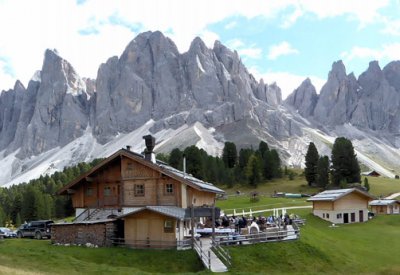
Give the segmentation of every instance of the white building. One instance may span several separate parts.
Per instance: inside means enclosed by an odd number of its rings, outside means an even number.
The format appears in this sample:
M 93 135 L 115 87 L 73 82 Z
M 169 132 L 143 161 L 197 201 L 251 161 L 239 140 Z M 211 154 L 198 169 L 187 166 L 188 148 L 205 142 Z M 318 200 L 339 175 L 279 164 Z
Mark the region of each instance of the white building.
M 368 220 L 368 205 L 369 201 L 373 200 L 373 197 L 367 193 L 352 187 L 351 189 L 346 189 L 330 190 L 324 191 L 306 200 L 313 202 L 313 214 L 323 219 L 336 224 L 348 223 L 363 222 Z
M 399 214 L 400 212 L 400 202 L 396 200 L 386 199 L 383 199 L 379 200 L 374 200 L 369 203 L 371 210 L 374 214 Z

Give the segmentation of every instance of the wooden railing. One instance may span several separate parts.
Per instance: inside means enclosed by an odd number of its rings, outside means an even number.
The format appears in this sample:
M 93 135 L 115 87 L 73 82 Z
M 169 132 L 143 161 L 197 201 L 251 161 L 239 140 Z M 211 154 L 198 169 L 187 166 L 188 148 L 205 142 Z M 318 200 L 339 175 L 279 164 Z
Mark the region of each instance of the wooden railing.
M 148 239 L 144 240 L 127 240 L 124 238 L 113 238 L 112 240 L 114 245 L 119 246 L 124 246 L 132 248 L 144 249 L 145 248 L 156 249 L 160 249 L 177 248 L 175 247 L 182 248 L 191 248 L 192 243 L 191 239 L 184 240 L 178 241 L 170 241 L 152 240 Z
M 213 241 L 212 244 L 212 250 L 215 254 L 228 268 L 231 267 L 232 263 L 231 262 L 231 257 L 228 251 L 222 247 L 222 246 L 217 243 Z
M 193 247 L 197 252 L 201 260 L 204 264 L 210 271 L 211 267 L 211 251 L 209 250 L 208 249 L 207 253 L 205 249 L 203 249 L 202 242 L 201 240 L 195 240 L 193 244 Z
M 264 242 L 273 242 L 289 240 L 294 240 L 298 239 L 299 235 L 299 230 L 297 226 L 296 229 L 294 227 L 294 231 L 291 232 L 284 229 L 280 229 L 272 231 L 261 232 L 254 234 L 237 235 L 219 236 L 215 236 L 215 246 L 222 245 L 229 245 L 246 244 Z

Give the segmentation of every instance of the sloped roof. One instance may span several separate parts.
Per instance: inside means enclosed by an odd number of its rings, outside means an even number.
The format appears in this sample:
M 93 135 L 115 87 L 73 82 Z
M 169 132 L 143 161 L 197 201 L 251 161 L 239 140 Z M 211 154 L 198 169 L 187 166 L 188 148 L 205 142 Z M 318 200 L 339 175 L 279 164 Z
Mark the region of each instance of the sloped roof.
M 382 200 L 374 200 L 370 202 L 369 203 L 370 206 L 385 206 L 397 203 L 400 204 L 400 202 L 396 200 L 384 199 L 380 199 Z
M 327 190 L 317 194 L 314 196 L 306 200 L 309 201 L 335 201 L 351 193 L 355 192 L 364 196 L 370 199 L 374 198 L 369 194 L 358 189 L 354 188 L 349 188 L 351 189 L 345 189 Z
M 186 209 L 175 206 L 146 206 L 142 207 L 133 209 L 127 213 L 118 217 L 118 218 L 122 218 L 131 215 L 135 213 L 141 212 L 145 210 L 148 210 L 164 215 L 181 220 L 187 219 L 190 218 L 185 216 L 185 210 Z
M 92 174 L 105 165 L 109 163 L 119 157 L 124 156 L 131 159 L 135 160 L 140 163 L 150 168 L 158 171 L 164 174 L 198 190 L 221 194 L 225 193 L 223 190 L 217 187 L 210 183 L 203 181 L 183 172 L 176 169 L 170 166 L 163 162 L 157 160 L 155 163 L 145 160 L 144 155 L 139 154 L 125 149 L 121 149 L 115 153 L 104 160 L 87 172 L 83 174 L 68 184 L 58 191 L 58 194 L 66 194 L 68 189 L 70 189 L 76 185 L 81 181 Z

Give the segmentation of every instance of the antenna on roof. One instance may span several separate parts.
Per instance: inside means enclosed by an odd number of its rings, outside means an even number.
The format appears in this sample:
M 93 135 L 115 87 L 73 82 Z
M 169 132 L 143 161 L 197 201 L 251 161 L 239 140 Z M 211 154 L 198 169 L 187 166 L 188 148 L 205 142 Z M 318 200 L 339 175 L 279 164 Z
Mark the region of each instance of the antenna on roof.
M 186 177 L 186 156 L 187 155 L 183 154 L 183 173 L 185 179 Z

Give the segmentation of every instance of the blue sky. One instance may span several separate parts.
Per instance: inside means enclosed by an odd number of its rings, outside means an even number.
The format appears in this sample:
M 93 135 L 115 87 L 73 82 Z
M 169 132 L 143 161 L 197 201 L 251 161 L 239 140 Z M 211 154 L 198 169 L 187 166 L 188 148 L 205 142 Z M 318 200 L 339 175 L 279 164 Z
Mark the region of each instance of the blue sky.
M 147 1 L 123 0 L 107 1 L 85 0 L 72 1 L 56 0 L 25 1 L 19 0 L 0 0 L 0 90 L 6 90 L 13 87 L 15 80 L 19 79 L 26 85 L 35 72 L 40 69 L 43 61 L 43 54 L 46 48 L 56 48 L 60 54 L 71 63 L 82 77 L 96 77 L 98 66 L 112 56 L 121 54 L 128 43 L 140 32 L 160 30 L 173 40 L 181 52 L 186 51 L 194 37 L 200 36 L 210 48 L 216 39 L 238 52 L 251 73 L 269 83 L 276 82 L 282 88 L 284 98 L 308 76 L 318 89 L 323 85 L 333 62 L 342 59 L 349 73 L 354 72 L 357 76 L 367 69 L 369 61 L 378 60 L 382 68 L 391 61 L 400 59 L 400 1 L 344 0 L 327 1 L 283 0 L 278 1 L 248 0 L 204 0 L 200 1 L 162 0 Z

